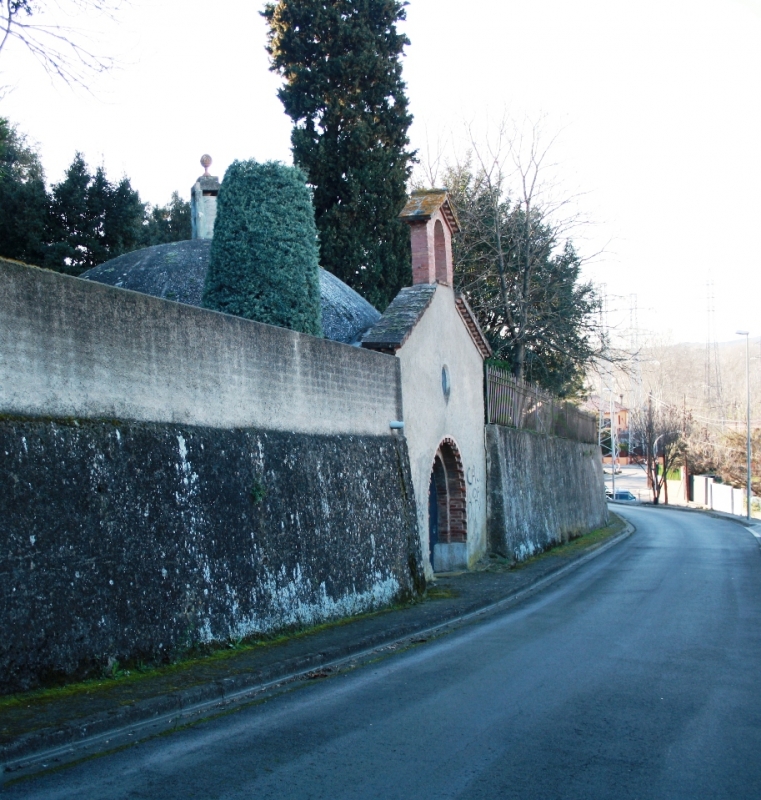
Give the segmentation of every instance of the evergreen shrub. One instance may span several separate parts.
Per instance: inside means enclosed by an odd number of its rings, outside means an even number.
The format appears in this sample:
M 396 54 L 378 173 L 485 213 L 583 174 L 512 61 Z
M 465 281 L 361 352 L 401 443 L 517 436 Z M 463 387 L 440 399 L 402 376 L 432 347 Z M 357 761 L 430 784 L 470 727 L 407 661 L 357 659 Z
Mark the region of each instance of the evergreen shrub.
M 260 163 L 250 160 L 233 162 L 226 172 L 219 192 L 214 233 L 203 299 L 204 307 L 317 336 L 322 336 L 319 278 L 319 253 L 313 207 L 303 172 L 276 162 Z

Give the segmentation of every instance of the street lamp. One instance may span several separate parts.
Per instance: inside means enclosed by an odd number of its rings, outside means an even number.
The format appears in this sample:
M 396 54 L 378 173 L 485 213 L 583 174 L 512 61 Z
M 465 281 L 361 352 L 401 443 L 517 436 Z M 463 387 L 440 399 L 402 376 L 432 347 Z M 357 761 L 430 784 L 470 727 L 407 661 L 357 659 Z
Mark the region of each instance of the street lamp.
M 746 408 L 747 430 L 747 492 L 746 496 L 747 514 L 747 520 L 751 520 L 751 439 L 751 421 L 750 398 L 749 367 L 749 331 L 743 330 L 738 330 L 735 334 L 746 337 Z
M 612 496 L 615 501 L 616 494 L 616 471 L 617 451 L 618 447 L 616 433 L 614 426 L 614 399 L 613 388 L 605 387 L 604 391 L 610 392 L 610 405 L 609 409 L 610 421 L 611 463 L 612 461 Z

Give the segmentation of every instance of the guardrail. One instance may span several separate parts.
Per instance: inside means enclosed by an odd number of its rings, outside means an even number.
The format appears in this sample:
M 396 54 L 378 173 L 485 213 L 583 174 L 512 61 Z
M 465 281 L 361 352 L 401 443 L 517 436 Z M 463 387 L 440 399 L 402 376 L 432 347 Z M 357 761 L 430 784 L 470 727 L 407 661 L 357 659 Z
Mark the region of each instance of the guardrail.
M 571 403 L 564 401 L 532 384 L 514 377 L 508 370 L 492 365 L 486 364 L 486 396 L 487 422 L 583 442 L 598 444 L 597 416 L 582 411 Z

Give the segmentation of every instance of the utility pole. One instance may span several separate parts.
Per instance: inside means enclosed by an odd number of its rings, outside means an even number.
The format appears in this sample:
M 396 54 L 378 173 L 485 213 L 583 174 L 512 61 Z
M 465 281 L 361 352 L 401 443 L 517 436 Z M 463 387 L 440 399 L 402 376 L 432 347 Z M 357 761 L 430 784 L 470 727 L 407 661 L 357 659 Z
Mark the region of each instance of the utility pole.
M 747 472 L 746 509 L 748 522 L 751 520 L 752 493 L 751 492 L 752 481 L 751 468 L 751 409 L 750 402 L 749 343 L 749 331 L 745 330 L 738 330 L 735 334 L 746 337 L 746 416 L 747 438 Z
M 709 280 L 706 285 L 707 295 L 707 330 L 705 364 L 704 402 L 710 416 L 716 414 L 723 430 L 725 424 L 724 413 L 724 406 L 718 345 L 715 328 L 715 301 L 713 280 Z
M 609 387 L 605 387 L 605 391 L 610 393 L 609 409 L 610 429 L 610 444 L 611 456 L 612 478 L 612 494 L 614 500 L 615 498 L 616 469 L 617 453 L 617 447 L 616 432 L 614 424 L 614 406 L 615 406 L 613 389 Z

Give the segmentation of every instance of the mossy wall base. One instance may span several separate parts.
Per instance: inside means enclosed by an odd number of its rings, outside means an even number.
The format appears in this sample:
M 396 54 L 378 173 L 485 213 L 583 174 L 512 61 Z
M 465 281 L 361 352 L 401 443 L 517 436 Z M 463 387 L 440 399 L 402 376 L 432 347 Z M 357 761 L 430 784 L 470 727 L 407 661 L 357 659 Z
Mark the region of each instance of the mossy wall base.
M 225 430 L 165 424 L 0 419 L 0 692 L 26 690 L 47 682 L 96 674 L 110 664 L 169 660 L 197 645 L 307 625 L 376 608 L 413 596 L 424 587 L 405 439 L 393 436 L 309 435 L 247 429 Z

